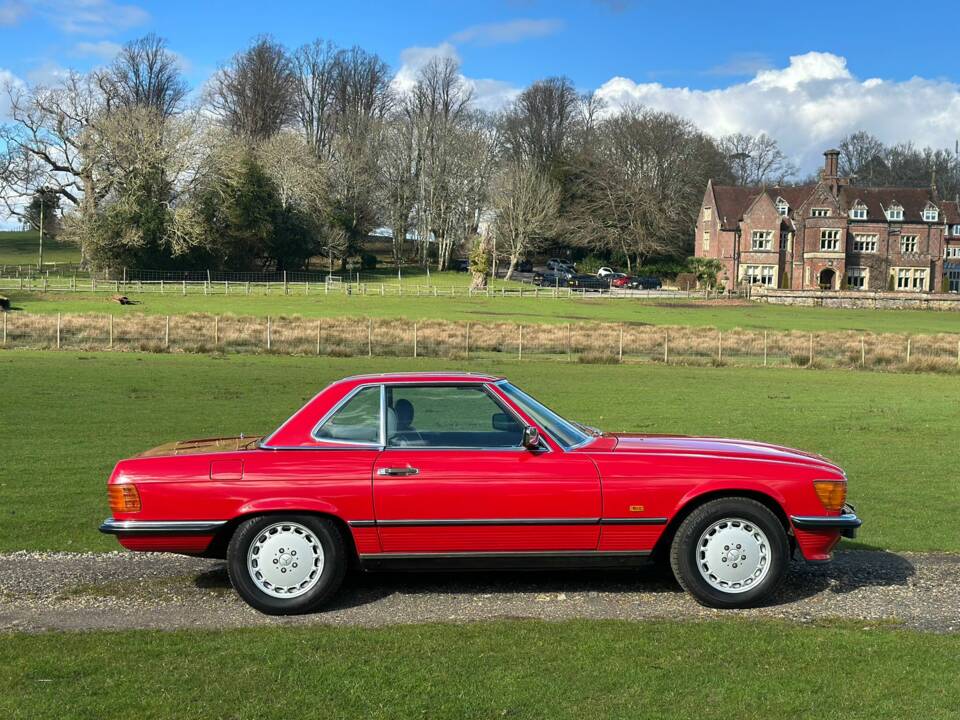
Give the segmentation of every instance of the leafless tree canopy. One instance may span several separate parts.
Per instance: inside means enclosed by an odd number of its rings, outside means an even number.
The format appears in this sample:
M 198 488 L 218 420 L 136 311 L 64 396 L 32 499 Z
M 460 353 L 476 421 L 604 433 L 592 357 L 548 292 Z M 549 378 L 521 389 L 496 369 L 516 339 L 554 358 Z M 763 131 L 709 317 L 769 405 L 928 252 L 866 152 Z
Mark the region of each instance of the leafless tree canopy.
M 568 157 L 575 136 L 582 127 L 585 117 L 594 120 L 596 107 L 592 100 L 588 100 L 586 116 L 582 111 L 582 99 L 568 78 L 555 77 L 535 82 L 521 93 L 511 109 L 507 112 L 504 123 L 504 142 L 507 153 L 515 159 L 528 159 L 541 169 L 551 169 Z
M 238 54 L 213 77 L 208 93 L 210 106 L 231 132 L 257 140 L 263 140 L 280 131 L 294 119 L 296 111 L 295 104 L 297 81 L 294 65 L 283 46 L 268 37 L 258 39 L 249 49 Z
M 176 56 L 168 49 L 166 41 L 155 35 L 151 34 L 127 43 L 107 69 L 96 73 L 97 82 L 103 93 L 106 106 L 123 108 L 140 107 L 150 108 L 166 119 L 183 109 L 183 103 L 189 89 L 181 74 Z
M 763 133 L 754 136 L 736 132 L 720 139 L 720 149 L 727 157 L 735 183 L 741 185 L 782 184 L 790 177 L 797 173 L 797 169 L 784 154 L 775 139 Z

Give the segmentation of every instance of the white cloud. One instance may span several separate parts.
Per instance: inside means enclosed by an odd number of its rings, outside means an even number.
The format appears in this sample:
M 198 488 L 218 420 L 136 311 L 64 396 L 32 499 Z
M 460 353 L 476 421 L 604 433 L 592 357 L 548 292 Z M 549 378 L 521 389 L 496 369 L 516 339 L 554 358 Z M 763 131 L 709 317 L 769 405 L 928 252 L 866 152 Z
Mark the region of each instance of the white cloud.
M 122 46 L 112 41 L 102 40 L 95 42 L 78 42 L 74 47 L 74 54 L 81 56 L 92 56 L 97 57 L 103 60 L 110 60 L 114 58 L 120 50 Z
M 136 5 L 119 3 L 112 0 L 34 0 L 37 6 L 47 19 L 65 33 L 89 35 L 107 35 L 146 23 L 151 18 L 147 11 Z
M 67 77 L 71 72 L 53 60 L 48 60 L 27 72 L 27 78 L 31 84 L 50 86 Z
M 8 0 L 5 2 L 0 3 L 0 26 L 12 26 L 18 24 L 21 19 L 29 12 L 29 8 L 26 3 L 21 0 Z
M 498 44 L 515 43 L 528 38 L 543 37 L 555 34 L 563 28 L 563 22 L 558 19 L 518 19 L 504 22 L 474 25 L 452 35 L 449 40 L 458 44 L 474 44 L 480 46 L 489 46 Z
M 459 62 L 460 58 L 453 44 L 445 42 L 435 47 L 410 47 L 401 52 L 401 64 L 392 81 L 394 88 L 403 93 L 410 92 L 415 85 L 419 71 L 434 58 L 450 58 Z M 480 109 L 492 111 L 501 109 L 511 102 L 519 93 L 520 89 L 508 82 L 493 79 L 471 78 L 461 74 L 464 81 L 472 90 L 474 106 Z
M 807 173 L 820 165 L 822 151 L 850 132 L 863 129 L 890 143 L 911 140 L 917 144 L 952 148 L 958 133 L 956 118 L 960 115 L 960 85 L 954 82 L 916 77 L 903 81 L 876 79 L 858 80 L 848 68 L 846 58 L 831 53 L 812 52 L 792 57 L 787 67 L 759 70 L 751 80 L 712 90 L 665 86 L 660 83 L 638 83 L 629 78 L 613 77 L 596 91 L 607 102 L 610 113 L 632 102 L 687 117 L 706 131 L 717 136 L 733 132 L 759 133 L 766 132 L 778 139 L 785 152 Z

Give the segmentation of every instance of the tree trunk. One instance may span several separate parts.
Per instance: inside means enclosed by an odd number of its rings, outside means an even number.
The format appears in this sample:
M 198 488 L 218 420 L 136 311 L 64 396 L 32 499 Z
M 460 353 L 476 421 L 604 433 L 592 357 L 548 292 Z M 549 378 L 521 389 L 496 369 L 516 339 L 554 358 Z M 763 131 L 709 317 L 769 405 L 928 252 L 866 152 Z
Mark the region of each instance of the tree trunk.
M 511 279 L 519 258 L 519 253 L 511 253 L 509 266 L 505 275 L 505 280 L 509 280 Z

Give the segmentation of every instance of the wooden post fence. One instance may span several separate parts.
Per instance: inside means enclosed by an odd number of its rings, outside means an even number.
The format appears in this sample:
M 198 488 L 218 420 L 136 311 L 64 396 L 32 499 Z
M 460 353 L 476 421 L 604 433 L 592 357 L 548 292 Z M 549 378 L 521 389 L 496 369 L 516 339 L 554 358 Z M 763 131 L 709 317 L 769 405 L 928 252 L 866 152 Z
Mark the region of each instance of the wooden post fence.
M 808 366 L 812 365 L 814 357 L 814 338 L 813 333 L 810 333 L 809 340 L 809 349 Z
M 170 345 L 170 317 L 168 314 L 165 319 L 165 335 L 164 346 L 168 349 Z
M 58 350 L 61 349 L 61 313 L 58 312 L 57 315 L 56 338 L 56 347 Z
M 214 316 L 214 346 L 215 348 L 219 346 L 219 316 Z
M 722 331 L 718 331 L 718 350 L 717 357 L 718 363 L 722 362 L 723 354 L 723 336 Z
M 319 356 L 321 353 L 322 331 L 322 319 L 318 321 L 317 325 L 316 342 L 316 354 Z
M 621 323 L 619 330 L 618 363 L 623 363 L 623 341 L 624 337 L 623 326 Z
M 521 325 L 517 327 L 519 327 L 518 352 L 518 360 L 522 360 L 523 346 L 523 326 Z
M 669 357 L 669 347 L 668 342 L 669 334 L 665 332 L 664 336 L 663 349 L 663 359 L 664 363 L 668 363 Z
M 763 338 L 763 366 L 766 367 L 768 363 L 767 361 L 768 349 L 768 335 L 767 331 L 764 331 Z
M 465 355 L 466 359 L 469 359 L 470 347 L 470 323 L 467 321 L 465 331 Z M 960 345 L 958 345 L 958 362 L 960 362 Z
M 368 317 L 368 356 L 372 358 L 372 319 Z
M 109 339 L 109 349 L 113 350 L 114 340 L 114 320 L 113 315 L 108 315 Z
M 266 347 L 269 352 L 272 348 L 272 326 L 271 317 L 267 315 L 266 336 Z
M 413 325 L 413 357 L 417 359 L 418 353 L 418 327 L 416 321 Z
M 862 335 L 860 338 L 860 363 L 861 367 L 865 367 L 865 340 Z
M 907 338 L 906 353 L 906 363 L 909 364 L 911 359 L 911 340 L 913 340 L 909 337 Z

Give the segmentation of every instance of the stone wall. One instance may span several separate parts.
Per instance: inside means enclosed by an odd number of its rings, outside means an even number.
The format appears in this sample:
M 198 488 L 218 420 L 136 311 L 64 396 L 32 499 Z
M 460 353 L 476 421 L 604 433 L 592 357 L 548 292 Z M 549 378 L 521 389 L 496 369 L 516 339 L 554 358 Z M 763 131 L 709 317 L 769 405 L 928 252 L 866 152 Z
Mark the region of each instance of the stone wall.
M 794 305 L 814 307 L 853 308 L 870 309 L 915 309 L 949 311 L 960 311 L 960 294 L 897 292 L 843 291 L 796 290 L 783 290 L 754 287 L 751 293 L 751 298 L 756 301 L 782 305 Z

